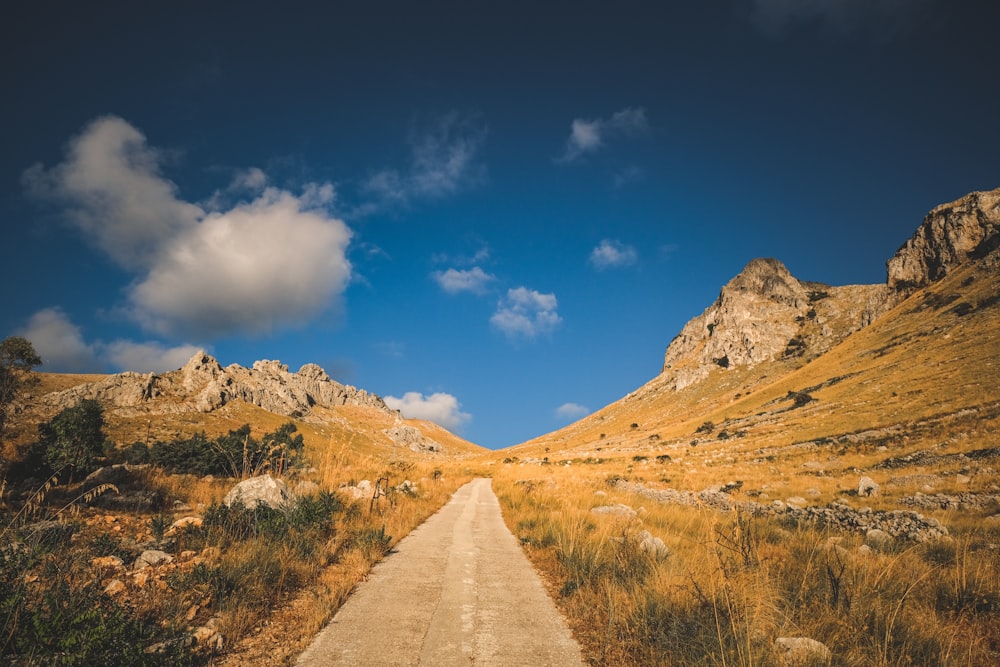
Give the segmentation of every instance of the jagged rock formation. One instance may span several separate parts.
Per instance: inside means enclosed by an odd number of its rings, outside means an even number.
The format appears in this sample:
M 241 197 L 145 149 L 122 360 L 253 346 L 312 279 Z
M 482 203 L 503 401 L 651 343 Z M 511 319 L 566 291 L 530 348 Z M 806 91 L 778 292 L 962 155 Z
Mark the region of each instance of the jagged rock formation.
M 887 261 L 887 282 L 883 285 L 830 286 L 796 280 L 778 259 L 754 259 L 722 289 L 717 300 L 699 316 L 691 320 L 667 347 L 661 377 L 677 391 L 702 380 L 717 369 L 751 366 L 767 361 L 810 359 L 832 348 L 853 332 L 867 326 L 915 290 L 943 278 L 949 270 L 969 260 L 982 259 L 989 266 L 1000 266 L 1000 188 L 986 192 L 975 192 L 931 210 L 913 236 Z
M 673 379 L 675 389 L 679 390 L 703 379 L 714 369 L 748 366 L 780 358 L 813 357 L 827 350 L 851 333 L 867 325 L 892 304 L 891 292 L 885 285 L 869 285 L 837 287 L 797 280 L 780 261 L 773 259 L 754 259 L 735 277 L 723 287 L 717 300 L 699 316 L 689 322 L 666 350 L 663 372 Z
M 396 445 L 404 446 L 416 452 L 438 452 L 442 451 L 442 446 L 438 443 L 425 437 L 423 433 L 417 428 L 409 425 L 402 424 L 398 424 L 392 428 L 383 430 L 383 433 L 389 437 Z
M 306 364 L 296 373 L 289 372 L 287 365 L 268 360 L 258 361 L 250 369 L 234 364 L 223 368 L 216 359 L 202 351 L 197 353 L 179 370 L 157 375 L 127 372 L 43 396 L 36 400 L 56 409 L 72 406 L 84 399 L 96 399 L 107 407 L 118 408 L 126 414 L 131 409 L 151 414 L 163 414 L 187 412 L 211 412 L 235 400 L 240 400 L 277 414 L 300 418 L 309 414 L 313 406 L 333 407 L 345 405 L 367 406 L 394 413 L 377 395 L 333 381 L 317 364 Z
M 941 279 L 954 267 L 968 260 L 985 257 L 1000 248 L 1000 188 L 991 191 L 971 193 L 957 200 L 934 208 L 925 218 L 916 232 L 887 262 L 887 280 L 889 287 L 895 290 L 909 290 L 927 285 Z

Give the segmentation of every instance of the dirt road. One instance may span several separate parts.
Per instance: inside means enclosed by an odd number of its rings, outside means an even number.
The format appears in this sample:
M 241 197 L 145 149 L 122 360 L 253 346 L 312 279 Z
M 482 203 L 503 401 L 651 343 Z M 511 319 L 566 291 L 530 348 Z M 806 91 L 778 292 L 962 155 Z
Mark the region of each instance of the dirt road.
M 295 663 L 300 667 L 390 665 L 420 665 L 439 667 L 456 665 L 521 666 L 583 666 L 580 649 L 515 539 L 503 522 L 498 501 L 487 479 L 476 479 L 458 490 L 448 504 L 398 544 L 397 548 L 378 565 Z

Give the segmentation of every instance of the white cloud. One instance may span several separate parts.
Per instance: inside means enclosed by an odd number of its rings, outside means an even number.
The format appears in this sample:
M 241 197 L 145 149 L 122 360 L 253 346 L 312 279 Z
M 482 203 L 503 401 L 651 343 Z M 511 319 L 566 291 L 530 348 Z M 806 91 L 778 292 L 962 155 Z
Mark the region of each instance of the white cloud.
M 130 295 L 136 318 L 148 328 L 163 333 L 192 332 L 203 337 L 242 333 L 263 333 L 282 326 L 302 324 L 317 314 L 345 289 L 352 268 L 344 253 L 352 234 L 345 224 L 318 211 L 303 211 L 302 202 L 288 192 L 269 189 L 259 199 L 222 214 L 213 214 L 165 248 L 144 279 L 132 288 Z
M 637 252 L 635 248 L 616 240 L 604 239 L 592 251 L 589 257 L 589 262 L 596 268 L 600 270 L 629 266 L 635 263 L 637 259 Z
M 590 409 L 577 403 L 569 402 L 557 408 L 555 412 L 557 419 L 570 421 L 578 419 L 590 413 Z
M 486 169 L 479 159 L 479 153 L 486 136 L 486 128 L 476 117 L 453 112 L 438 118 L 428 129 L 413 133 L 410 139 L 411 151 L 411 163 L 409 169 L 404 173 L 394 169 L 388 169 L 375 173 L 364 182 L 364 189 L 374 195 L 385 205 L 405 204 L 414 199 L 433 199 L 452 195 L 462 189 L 475 186 L 485 179 Z
M 608 140 L 622 136 L 631 136 L 647 132 L 649 127 L 644 108 L 627 108 L 614 113 L 610 118 L 589 120 L 581 119 L 574 119 L 571 124 L 571 130 L 563 155 L 557 160 L 563 162 L 572 162 L 587 153 L 595 152 L 604 146 Z
M 47 308 L 35 313 L 17 334 L 28 339 L 43 360 L 42 370 L 48 372 L 79 373 L 92 373 L 105 372 L 109 369 L 142 372 L 163 372 L 179 368 L 200 348 L 192 345 L 183 345 L 168 347 L 158 342 L 137 342 L 121 339 L 107 343 L 100 341 L 86 342 L 80 329 L 60 308 Z
M 453 294 L 464 292 L 469 292 L 477 294 L 482 294 L 488 284 L 496 279 L 494 275 L 486 273 L 480 267 L 476 266 L 470 269 L 464 270 L 450 268 L 445 271 L 437 271 L 431 274 L 433 278 L 444 291 Z
M 563 321 L 557 312 L 557 300 L 554 294 L 546 294 L 524 287 L 509 289 L 507 295 L 498 302 L 497 309 L 490 319 L 491 324 L 510 338 L 524 337 L 531 340 L 541 334 L 549 334 Z
M 47 171 L 39 163 L 26 170 L 23 180 L 32 193 L 67 204 L 69 217 L 89 239 L 121 266 L 131 270 L 140 269 L 153 261 L 164 242 L 194 227 L 205 212 L 198 206 L 178 199 L 175 185 L 160 174 L 160 153 L 146 145 L 145 136 L 122 118 L 108 116 L 92 121 L 68 146 L 66 161 Z
M 472 415 L 461 411 L 460 404 L 455 396 L 447 393 L 439 392 L 425 397 L 421 392 L 406 392 L 402 398 L 387 396 L 383 399 L 390 408 L 400 411 L 405 418 L 419 419 L 434 422 L 447 429 L 454 432 L 470 420 Z
M 30 317 L 26 325 L 16 333 L 29 340 L 43 362 L 40 370 L 48 372 L 82 373 L 103 371 L 95 347 L 86 343 L 79 327 L 73 324 L 65 313 L 60 308 L 47 308 L 37 312 Z
M 238 171 L 235 175 L 229 187 L 230 191 L 243 191 L 260 192 L 267 186 L 268 178 L 264 171 L 255 167 Z
M 24 180 L 34 193 L 67 206 L 69 217 L 91 241 L 137 278 L 129 291 L 130 311 L 141 325 L 160 333 L 197 337 L 260 333 L 283 327 L 302 325 L 329 307 L 336 307 L 353 271 L 345 253 L 352 235 L 349 227 L 323 210 L 336 197 L 332 184 L 307 183 L 301 197 L 275 188 L 264 188 L 268 178 L 259 168 L 237 174 L 229 191 L 251 190 L 257 193 L 253 201 L 210 212 L 180 199 L 176 187 L 159 173 L 160 153 L 146 145 L 145 136 L 120 117 L 103 117 L 91 123 L 69 145 L 66 161 L 48 170 L 37 164 L 25 173 Z
M 157 342 L 137 342 L 119 339 L 103 346 L 103 355 L 115 368 L 143 373 L 153 372 L 158 373 L 179 369 L 202 348 L 192 345 L 184 345 L 169 347 Z

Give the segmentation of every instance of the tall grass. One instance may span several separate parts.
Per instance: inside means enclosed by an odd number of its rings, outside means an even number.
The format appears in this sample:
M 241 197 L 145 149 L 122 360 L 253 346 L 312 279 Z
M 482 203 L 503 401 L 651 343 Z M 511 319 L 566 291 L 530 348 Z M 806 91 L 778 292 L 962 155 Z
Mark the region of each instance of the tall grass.
M 609 488 L 598 475 L 584 476 L 547 468 L 545 482 L 525 477 L 539 468 L 509 466 L 495 474 L 494 482 L 507 522 L 532 559 L 552 583 L 554 594 L 590 657 L 606 665 L 773 665 L 781 660 L 773 644 L 777 637 L 808 637 L 824 643 L 832 652 L 835 665 L 993 665 L 1000 653 L 1000 530 L 957 526 L 950 541 L 897 544 L 883 552 L 860 550 L 864 536 L 783 524 L 777 517 L 754 517 L 699 508 L 660 505 Z M 591 507 L 622 502 L 641 510 L 634 519 L 592 514 Z M 663 538 L 671 554 L 657 559 L 638 545 L 643 530 Z
M 50 664 L 283 664 L 319 630 L 373 565 L 428 515 L 437 510 L 470 475 L 459 468 L 357 455 L 346 443 L 333 443 L 308 452 L 319 468 L 287 470 L 289 486 L 311 481 L 311 490 L 284 508 L 224 506 L 220 499 L 237 480 L 167 474 L 154 468 L 136 472 L 129 486 L 164 499 L 161 505 L 145 514 L 87 507 L 103 494 L 119 491 L 113 485 L 60 487 L 54 478 L 6 509 L 0 527 L 0 660 L 17 665 Z M 369 496 L 355 500 L 338 492 L 339 486 L 365 479 L 383 479 L 377 504 Z M 133 573 L 129 565 L 145 549 L 163 550 L 174 562 Z M 203 521 L 178 529 L 169 527 L 175 517 L 197 514 Z M 51 532 L 52 539 L 31 538 L 38 524 Z M 171 507 L 175 500 L 187 507 L 172 516 L 159 507 Z M 397 489 L 406 478 L 411 484 Z

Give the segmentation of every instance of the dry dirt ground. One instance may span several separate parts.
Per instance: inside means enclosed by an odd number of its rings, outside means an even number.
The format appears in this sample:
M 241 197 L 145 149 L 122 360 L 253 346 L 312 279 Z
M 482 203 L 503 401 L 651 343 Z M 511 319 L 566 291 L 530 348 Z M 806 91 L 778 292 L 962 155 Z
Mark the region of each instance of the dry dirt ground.
M 296 662 L 299 667 L 316 667 L 338 665 L 514 665 L 583 666 L 581 650 L 513 535 L 505 525 L 490 480 L 479 478 L 460 488 L 446 506 L 398 544 L 397 548 L 379 564 Z

